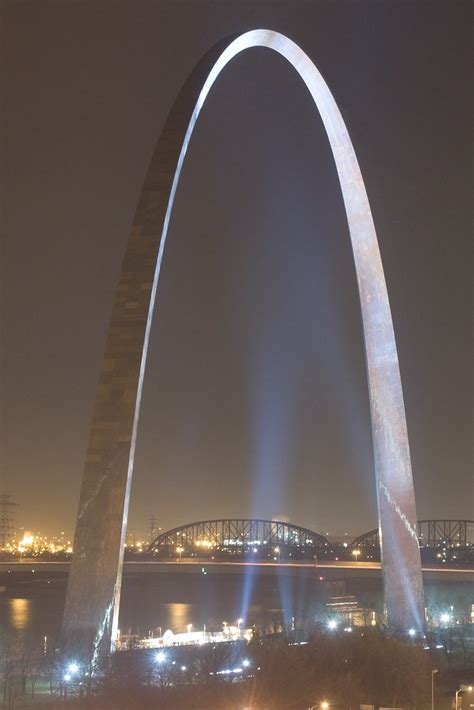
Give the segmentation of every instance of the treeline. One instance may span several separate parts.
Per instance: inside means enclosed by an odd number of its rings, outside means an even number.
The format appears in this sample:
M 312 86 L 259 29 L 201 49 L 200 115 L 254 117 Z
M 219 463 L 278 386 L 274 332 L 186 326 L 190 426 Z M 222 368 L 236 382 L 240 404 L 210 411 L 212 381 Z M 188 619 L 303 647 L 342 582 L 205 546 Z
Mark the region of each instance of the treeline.
M 304 710 L 327 699 L 334 710 L 360 707 L 362 703 L 418 710 L 430 707 L 431 655 L 420 645 L 375 629 L 355 629 L 349 633 L 333 633 L 321 626 L 314 628 L 306 643 L 298 644 L 284 635 L 268 638 L 257 638 L 248 645 L 218 644 L 184 650 L 170 648 L 160 656 L 154 651 L 147 652 L 133 651 L 115 654 L 107 668 L 97 669 L 81 667 L 69 672 L 70 659 L 62 658 L 58 651 L 45 649 L 37 642 L 36 646 L 23 637 L 2 637 L 0 653 L 3 707 L 19 709 L 26 706 L 28 696 L 36 696 L 44 708 L 83 707 L 105 710 L 140 710 L 148 708 L 174 710 L 189 708 L 196 710 L 240 710 L 244 707 L 262 710 Z

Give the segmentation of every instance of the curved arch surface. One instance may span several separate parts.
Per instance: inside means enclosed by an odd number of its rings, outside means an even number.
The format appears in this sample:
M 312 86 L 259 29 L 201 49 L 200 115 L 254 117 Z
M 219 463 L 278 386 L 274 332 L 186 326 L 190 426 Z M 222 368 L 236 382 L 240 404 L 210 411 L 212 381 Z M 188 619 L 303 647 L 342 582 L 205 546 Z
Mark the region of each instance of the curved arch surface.
M 424 607 L 419 548 L 416 533 L 416 512 L 406 422 L 396 346 L 385 280 L 372 215 L 358 162 L 347 130 L 331 92 L 315 65 L 299 46 L 281 33 L 256 29 L 216 45 L 196 66 L 178 95 L 159 138 L 139 200 L 114 301 L 95 404 L 81 492 L 63 626 L 63 639 L 97 656 L 113 642 L 117 630 L 124 543 L 140 403 L 150 329 L 169 222 L 183 163 L 197 119 L 212 86 L 225 67 L 242 51 L 256 47 L 271 49 L 286 59 L 302 79 L 322 119 L 335 161 L 350 233 L 360 297 L 368 377 L 386 605 L 389 622 L 394 628 L 423 627 Z

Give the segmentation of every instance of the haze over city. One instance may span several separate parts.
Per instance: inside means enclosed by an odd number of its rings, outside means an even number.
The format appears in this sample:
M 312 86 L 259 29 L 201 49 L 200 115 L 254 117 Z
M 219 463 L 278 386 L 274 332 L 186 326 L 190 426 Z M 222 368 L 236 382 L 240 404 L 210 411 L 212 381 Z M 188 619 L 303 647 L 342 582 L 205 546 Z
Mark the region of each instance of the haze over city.
M 59 13 L 49 5 L 7 4 L 6 59 L 5 236 L 2 276 L 3 362 L 3 488 L 17 497 L 19 524 L 48 533 L 73 530 L 95 388 L 113 294 L 141 182 L 161 125 L 189 68 L 215 38 L 262 23 L 281 25 L 314 57 L 337 99 L 353 138 L 373 210 L 394 318 L 407 413 L 419 517 L 468 517 L 473 511 L 469 485 L 472 461 L 469 194 L 469 66 L 464 4 L 446 14 L 443 2 L 424 5 L 319 4 L 317 11 L 306 3 L 247 6 L 231 3 L 204 11 L 190 4 L 186 26 L 182 26 L 180 7 L 145 5 L 137 15 L 126 2 L 115 4 L 112 33 L 107 10 L 80 2 Z M 340 191 L 324 131 L 297 76 L 279 58 L 251 49 L 225 70 L 225 80 L 216 85 L 193 136 L 173 213 L 154 319 L 139 431 L 129 526 L 144 530 L 151 512 L 162 527 L 216 516 L 254 516 L 283 518 L 321 530 L 361 532 L 376 525 L 374 475 L 363 345 L 356 281 Z

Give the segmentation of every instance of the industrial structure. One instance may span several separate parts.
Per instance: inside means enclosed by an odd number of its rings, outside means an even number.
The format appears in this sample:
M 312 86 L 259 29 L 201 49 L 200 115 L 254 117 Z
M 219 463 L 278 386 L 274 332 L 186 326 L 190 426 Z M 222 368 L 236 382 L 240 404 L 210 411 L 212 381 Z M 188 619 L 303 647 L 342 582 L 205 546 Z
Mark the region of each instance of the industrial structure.
M 14 513 L 18 505 L 15 501 L 12 495 L 4 493 L 0 495 L 0 552 L 5 551 L 12 538 L 14 531 Z
M 172 558 L 183 559 L 210 556 L 216 559 L 226 559 L 237 556 L 256 560 L 268 558 L 281 561 L 289 557 L 293 559 L 339 560 L 380 560 L 380 541 L 378 529 L 372 530 L 351 540 L 341 541 L 303 527 L 282 521 L 240 518 L 236 519 L 218 519 L 188 523 L 159 534 L 142 552 L 160 559 Z M 422 559 L 427 562 L 436 562 L 441 565 L 447 561 L 453 566 L 474 564 L 474 520 L 424 520 L 417 523 L 417 532 Z
M 254 519 L 217 519 L 206 521 L 200 521 L 175 528 L 157 536 L 148 547 L 147 551 L 157 554 L 162 553 L 175 555 L 177 550 L 181 550 L 181 555 L 197 551 L 212 550 L 242 551 L 267 549 L 273 552 L 281 546 L 311 550 L 329 546 L 327 538 L 306 528 L 281 521 Z

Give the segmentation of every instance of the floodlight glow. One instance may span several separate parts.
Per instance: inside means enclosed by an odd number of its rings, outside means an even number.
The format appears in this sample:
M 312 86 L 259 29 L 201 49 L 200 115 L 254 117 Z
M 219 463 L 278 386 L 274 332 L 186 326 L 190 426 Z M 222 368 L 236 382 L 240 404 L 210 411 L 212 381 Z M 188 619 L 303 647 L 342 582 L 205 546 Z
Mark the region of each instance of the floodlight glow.
M 250 660 L 248 659 L 244 659 L 242 663 L 243 667 L 247 668 L 248 667 L 250 666 Z
M 449 613 L 445 612 L 446 613 L 442 613 L 440 617 L 440 621 L 443 623 L 449 623 L 451 620 L 451 616 Z
M 411 637 L 417 636 L 416 635 L 416 630 L 412 628 L 411 627 L 408 631 L 408 635 Z
M 338 627 L 338 623 L 335 619 L 331 619 L 328 623 L 327 626 L 329 630 L 334 630 Z
M 328 710 L 330 706 L 328 701 L 323 701 L 320 706 L 321 708 L 321 710 Z
M 186 671 L 187 667 L 184 665 L 182 666 L 181 667 L 181 671 Z
M 166 660 L 166 656 L 165 652 L 161 651 L 156 654 L 156 661 L 161 664 L 165 662 Z
M 75 662 L 71 662 L 68 667 L 68 670 L 70 674 L 74 674 L 78 673 L 79 669 L 79 667 L 77 663 Z
M 71 675 L 67 673 L 67 674 L 64 675 L 64 680 L 65 682 L 69 682 L 71 679 Z

